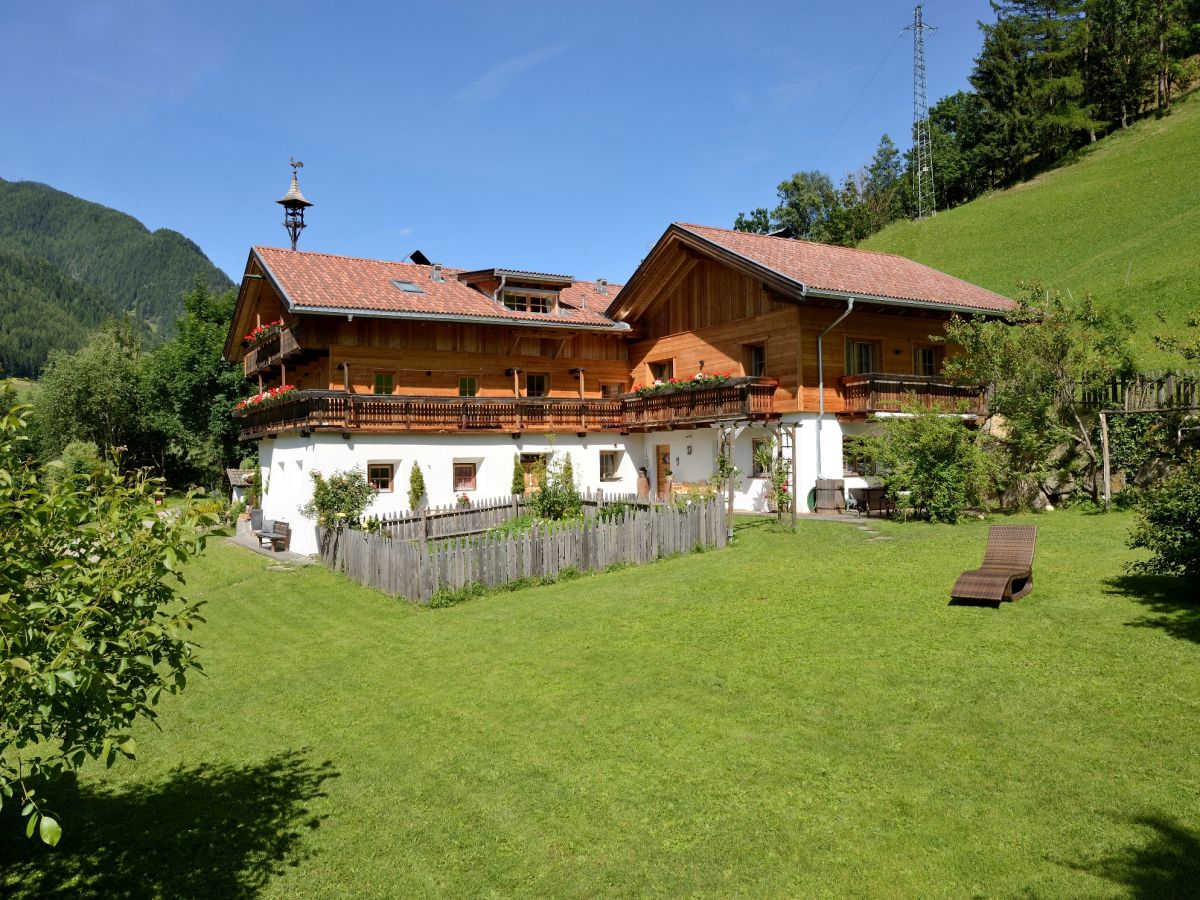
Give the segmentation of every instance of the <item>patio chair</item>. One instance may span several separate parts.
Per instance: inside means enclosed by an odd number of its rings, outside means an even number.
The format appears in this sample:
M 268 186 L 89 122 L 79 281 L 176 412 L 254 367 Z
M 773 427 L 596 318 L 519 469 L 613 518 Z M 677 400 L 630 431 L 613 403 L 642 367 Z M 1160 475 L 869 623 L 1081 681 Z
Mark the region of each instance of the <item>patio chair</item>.
M 980 568 L 964 572 L 957 580 L 951 592 L 952 601 L 972 603 L 999 603 L 1006 600 L 1011 601 L 1026 596 L 1033 588 L 1032 566 L 1035 549 L 1037 526 L 1000 525 L 991 527 L 983 564 Z

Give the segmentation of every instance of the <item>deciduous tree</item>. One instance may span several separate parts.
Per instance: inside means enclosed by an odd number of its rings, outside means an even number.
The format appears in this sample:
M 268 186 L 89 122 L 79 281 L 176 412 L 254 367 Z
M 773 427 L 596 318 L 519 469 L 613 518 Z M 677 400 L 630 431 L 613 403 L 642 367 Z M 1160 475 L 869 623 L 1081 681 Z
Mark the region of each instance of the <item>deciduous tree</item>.
M 1083 478 L 1094 498 L 1098 497 L 1098 457 L 1088 413 L 1082 403 L 1082 392 L 1128 376 L 1135 370 L 1129 340 L 1133 327 L 1127 315 L 1102 313 L 1089 296 L 1075 302 L 1034 282 L 1023 286 L 1016 309 L 1003 319 L 952 319 L 946 330 L 946 339 L 962 347 L 963 352 L 948 359 L 945 368 L 949 377 L 986 387 L 988 412 L 1002 423 L 994 433 L 1007 461 L 1004 487 L 1020 501 L 1029 501 L 1055 472 Z
M 111 765 L 119 756 L 133 757 L 136 747 L 131 731 L 136 722 L 153 718 L 160 693 L 182 690 L 189 670 L 200 668 L 190 633 L 200 621 L 199 605 L 179 595 L 181 565 L 204 544 L 195 526 L 203 521 L 186 506 L 170 516 L 159 516 L 154 499 L 161 496 L 162 484 L 139 474 L 125 476 L 106 466 L 48 482 L 30 456 L 21 413 L 16 408 L 0 418 L 0 602 L 0 802 L 20 804 L 30 836 L 36 830 L 47 844 L 58 843 L 61 827 L 53 805 L 54 779 L 92 759 Z

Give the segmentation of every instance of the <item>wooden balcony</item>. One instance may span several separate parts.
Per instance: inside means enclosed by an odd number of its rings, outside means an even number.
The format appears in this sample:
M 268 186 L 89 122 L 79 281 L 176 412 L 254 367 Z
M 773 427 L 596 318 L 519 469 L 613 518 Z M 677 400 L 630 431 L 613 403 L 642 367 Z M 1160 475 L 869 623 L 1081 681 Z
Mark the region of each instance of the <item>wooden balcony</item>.
M 308 430 L 396 432 L 502 432 L 541 431 L 552 432 L 621 430 L 621 401 L 589 399 L 414 397 L 322 391 L 301 391 L 294 397 L 235 414 L 240 420 L 242 440 L 250 440 L 283 431 Z
M 304 351 L 299 342 L 299 328 L 298 324 L 282 327 L 279 332 L 273 335 L 246 351 L 243 362 L 245 377 L 249 378 L 261 372 L 279 365 L 286 359 Z
M 237 413 L 243 441 L 287 431 L 460 432 L 624 432 L 668 429 L 744 419 L 773 418 L 774 383 L 748 377 L 719 387 L 657 395 L 616 399 L 452 397 L 422 397 L 366 394 L 313 390 L 299 391 L 293 397 Z
M 645 431 L 691 427 L 725 421 L 750 420 L 763 420 L 775 417 L 773 399 L 777 384 L 767 379 L 746 377 L 733 379 L 722 385 L 707 388 L 659 393 L 646 396 L 627 395 L 623 400 L 623 423 L 627 431 Z
M 907 403 L 915 402 L 925 407 L 952 413 L 963 412 L 981 416 L 985 411 L 984 398 L 978 386 L 956 385 L 938 376 L 907 375 L 888 373 L 865 373 L 843 376 L 839 381 L 845 404 L 843 412 L 847 414 L 867 414 L 883 412 L 900 412 Z

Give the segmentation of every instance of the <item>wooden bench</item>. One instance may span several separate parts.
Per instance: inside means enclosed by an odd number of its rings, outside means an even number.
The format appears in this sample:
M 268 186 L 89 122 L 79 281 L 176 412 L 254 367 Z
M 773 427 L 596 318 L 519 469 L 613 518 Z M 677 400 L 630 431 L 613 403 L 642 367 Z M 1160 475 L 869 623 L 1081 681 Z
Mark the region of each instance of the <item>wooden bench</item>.
M 260 546 L 268 541 L 275 552 L 282 550 L 287 551 L 290 546 L 290 525 L 287 521 L 264 520 L 262 530 L 256 531 L 255 536 L 260 540 Z

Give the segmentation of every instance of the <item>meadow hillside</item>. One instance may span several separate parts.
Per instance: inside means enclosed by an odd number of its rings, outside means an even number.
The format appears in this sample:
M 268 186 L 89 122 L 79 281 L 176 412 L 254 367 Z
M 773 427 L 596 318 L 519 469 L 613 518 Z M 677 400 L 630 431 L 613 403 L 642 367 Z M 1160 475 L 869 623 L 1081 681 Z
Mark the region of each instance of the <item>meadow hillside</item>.
M 1161 309 L 1174 327 L 1200 310 L 1200 115 L 1200 98 L 1194 94 L 1180 102 L 1169 116 L 1144 121 L 1093 144 L 1067 164 L 1021 185 L 985 196 L 921 222 L 899 221 L 863 242 L 862 248 L 906 256 L 1010 296 L 1016 294 L 1019 281 L 1035 279 L 1075 295 L 1090 291 L 1103 306 L 1121 308 L 1132 315 L 1137 326 L 1136 345 L 1142 367 L 1155 368 L 1179 363 L 1156 350 L 1150 336 L 1160 328 L 1154 312 Z

